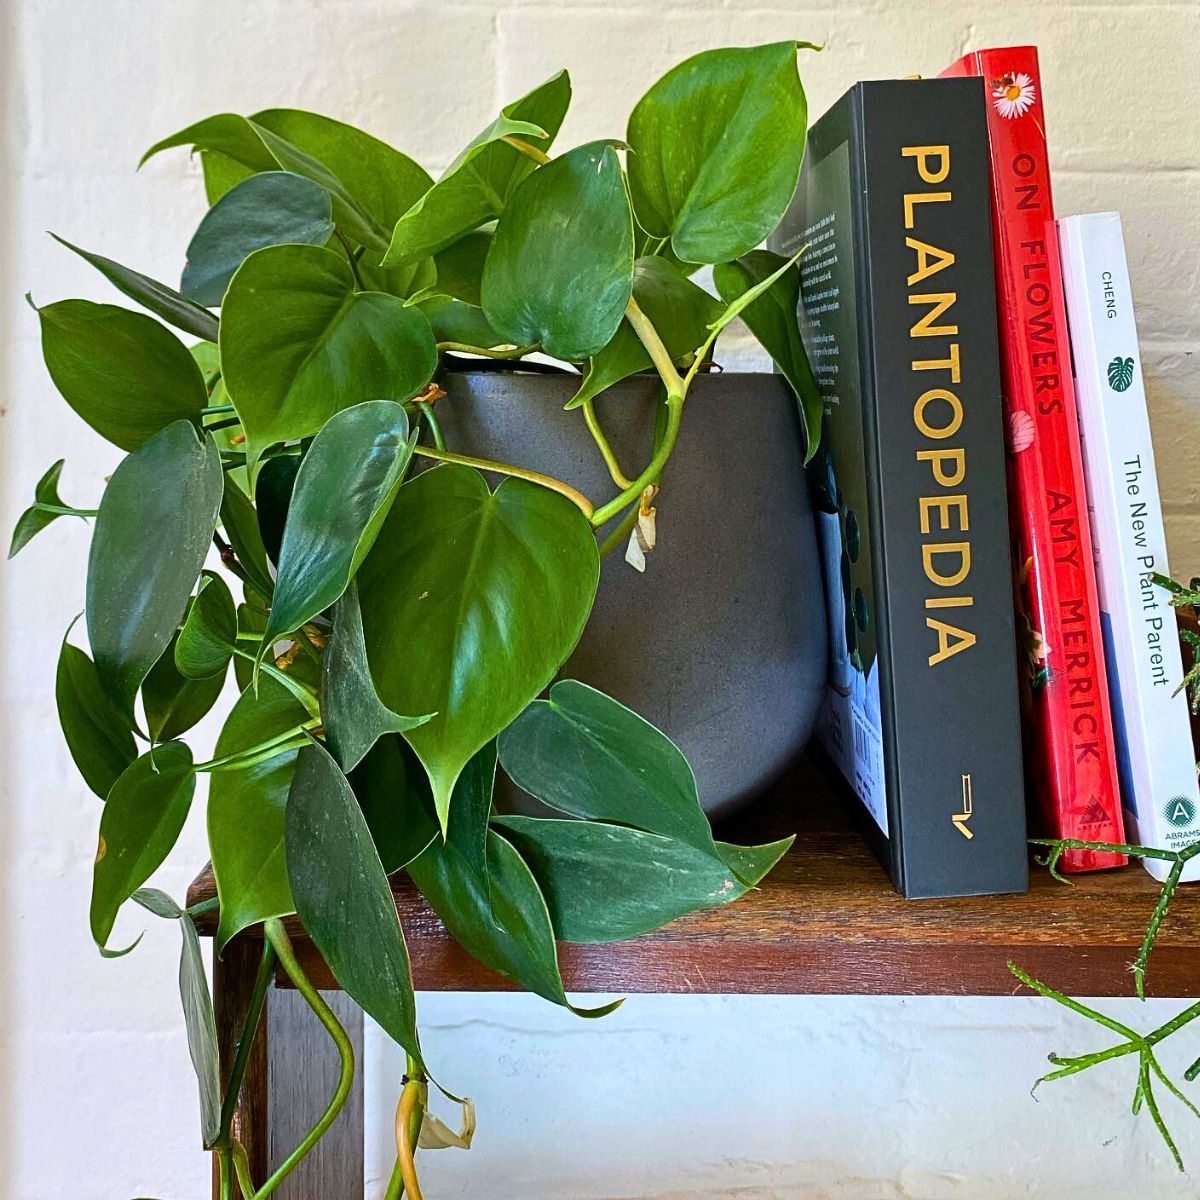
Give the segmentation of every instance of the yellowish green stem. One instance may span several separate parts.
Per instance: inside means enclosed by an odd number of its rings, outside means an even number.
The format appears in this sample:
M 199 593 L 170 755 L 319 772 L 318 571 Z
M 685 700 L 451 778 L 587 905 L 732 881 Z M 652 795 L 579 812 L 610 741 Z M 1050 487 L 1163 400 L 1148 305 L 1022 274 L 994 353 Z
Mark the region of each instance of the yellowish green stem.
M 506 135 L 501 140 L 542 165 L 548 164 L 551 160 L 549 155 L 535 146 L 515 136 Z
M 595 410 L 594 401 L 589 398 L 581 405 L 586 425 L 603 457 L 612 479 L 617 486 L 624 489 L 630 486 L 631 482 L 621 469 L 615 453 L 602 428 Z
M 561 480 L 530 470 L 513 465 L 460 454 L 418 444 L 413 452 L 417 455 L 439 461 L 469 466 L 482 470 L 526 480 L 554 491 L 572 501 L 589 519 L 593 518 L 594 506 L 590 500 L 576 489 Z

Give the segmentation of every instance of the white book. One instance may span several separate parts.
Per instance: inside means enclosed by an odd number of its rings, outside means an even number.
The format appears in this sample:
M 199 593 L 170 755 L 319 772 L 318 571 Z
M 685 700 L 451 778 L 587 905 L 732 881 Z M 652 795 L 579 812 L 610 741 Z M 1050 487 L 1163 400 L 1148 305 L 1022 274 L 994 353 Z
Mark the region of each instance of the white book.
M 1167 592 L 1150 581 L 1153 573 L 1169 575 L 1166 544 L 1120 216 L 1110 212 L 1067 217 L 1058 223 L 1084 461 L 1122 797 L 1130 828 L 1139 844 L 1177 850 L 1200 837 L 1200 792 L 1186 696 L 1181 692 L 1182 662 L 1175 617 Z M 1142 862 L 1157 880 L 1165 877 L 1170 863 L 1148 859 Z M 1190 862 L 1183 879 L 1200 879 L 1200 857 Z

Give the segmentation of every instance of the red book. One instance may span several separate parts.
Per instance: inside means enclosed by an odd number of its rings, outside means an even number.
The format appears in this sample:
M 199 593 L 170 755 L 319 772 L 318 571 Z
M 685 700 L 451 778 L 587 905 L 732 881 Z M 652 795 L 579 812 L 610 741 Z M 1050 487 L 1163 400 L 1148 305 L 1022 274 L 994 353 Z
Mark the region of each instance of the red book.
M 1022 663 L 1027 771 L 1031 790 L 1041 810 L 1044 836 L 1123 843 L 1124 835 L 1078 423 L 1049 172 L 1041 80 L 1035 46 L 983 50 L 966 55 L 943 72 L 949 76 L 981 76 L 985 80 L 992 175 L 992 207 L 1004 401 L 1008 443 L 1010 509 Z M 1063 870 L 1084 871 L 1124 865 L 1127 856 L 1111 852 L 1070 851 L 1061 860 Z

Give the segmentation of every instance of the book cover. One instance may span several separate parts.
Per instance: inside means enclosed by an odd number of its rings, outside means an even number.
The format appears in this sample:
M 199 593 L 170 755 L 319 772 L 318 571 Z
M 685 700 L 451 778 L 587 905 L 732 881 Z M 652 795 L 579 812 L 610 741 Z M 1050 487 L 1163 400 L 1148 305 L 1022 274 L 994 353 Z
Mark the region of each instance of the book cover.
M 869 816 L 874 841 L 898 889 L 911 898 L 1024 890 L 1027 874 L 1013 611 L 1010 576 L 983 91 L 975 79 L 860 82 L 813 127 L 797 197 L 774 240 L 781 253 L 802 253 L 799 317 L 803 339 L 825 402 L 821 446 L 812 468 L 828 602 L 831 669 L 817 737 Z
M 1003 389 L 1008 440 L 1013 551 L 1022 656 L 1022 688 L 1029 787 L 1040 815 L 1040 835 L 1108 842 L 1124 841 L 1081 447 L 1070 365 L 1046 142 L 1042 84 L 1035 47 L 1027 46 L 974 51 L 943 73 L 950 77 L 982 77 L 986 91 Z M 1068 851 L 1059 864 L 1067 871 L 1084 871 L 1122 865 L 1126 856 L 1110 852 Z
M 1176 850 L 1200 838 L 1200 798 L 1187 697 L 1178 690 L 1184 673 L 1174 611 L 1165 590 L 1153 584 L 1152 574 L 1169 574 L 1165 533 L 1138 344 L 1133 303 L 1119 213 L 1111 212 L 1068 217 L 1058 222 L 1063 273 L 1096 566 L 1121 795 L 1129 827 L 1141 844 Z M 1169 863 L 1145 859 L 1146 868 L 1161 881 L 1167 874 Z M 1192 861 L 1183 878 L 1200 878 L 1200 862 Z

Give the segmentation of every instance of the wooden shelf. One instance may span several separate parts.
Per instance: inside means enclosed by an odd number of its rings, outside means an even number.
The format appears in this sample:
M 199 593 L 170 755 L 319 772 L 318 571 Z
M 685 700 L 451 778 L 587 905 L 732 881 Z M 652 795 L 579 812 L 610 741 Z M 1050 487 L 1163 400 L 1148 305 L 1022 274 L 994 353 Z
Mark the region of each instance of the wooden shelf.
M 725 840 L 750 843 L 797 832 L 795 847 L 758 890 L 731 905 L 691 915 L 658 932 L 621 944 L 560 947 L 562 972 L 568 991 L 629 993 L 920 994 L 999 995 L 1021 990 L 1005 966 L 1011 959 L 1052 986 L 1080 996 L 1132 995 L 1130 968 L 1159 889 L 1140 866 L 1076 877 L 1074 886 L 1062 885 L 1034 865 L 1028 894 L 948 900 L 905 901 L 896 894 L 848 815 L 814 768 L 806 766 L 746 815 L 720 830 Z M 419 990 L 507 991 L 514 985 L 473 961 L 451 938 L 403 875 L 393 884 Z M 1183 888 L 1165 922 L 1149 965 L 1147 993 L 1162 996 L 1193 996 L 1200 983 L 1200 894 Z M 296 925 L 297 949 L 306 969 L 323 988 L 335 986 L 324 964 Z M 210 869 L 203 872 L 188 891 L 191 905 L 216 894 Z

